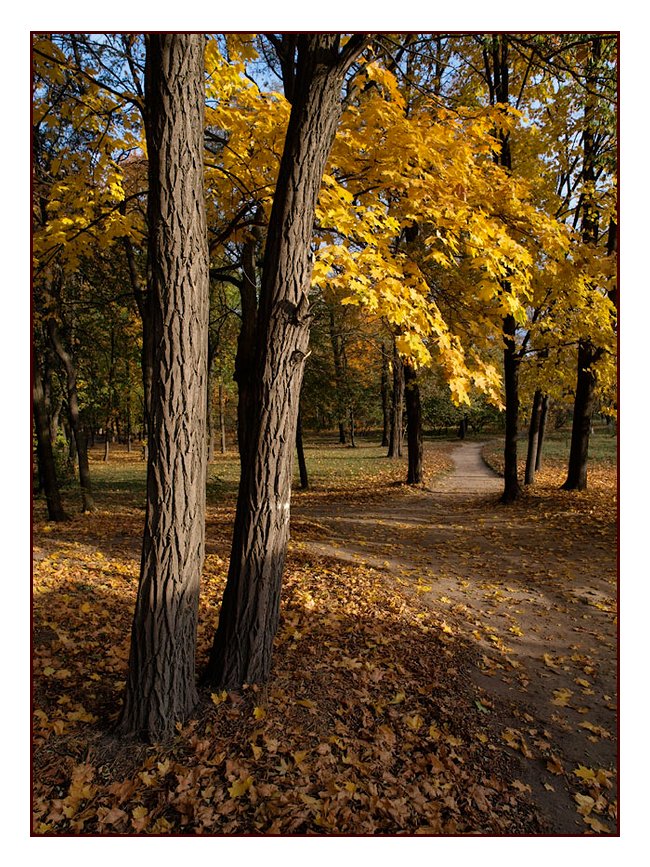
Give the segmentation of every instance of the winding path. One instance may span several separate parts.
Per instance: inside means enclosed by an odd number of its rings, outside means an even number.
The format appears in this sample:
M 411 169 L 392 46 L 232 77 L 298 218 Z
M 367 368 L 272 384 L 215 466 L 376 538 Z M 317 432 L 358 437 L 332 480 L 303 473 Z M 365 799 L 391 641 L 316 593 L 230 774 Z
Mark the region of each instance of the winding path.
M 571 523 L 571 512 L 540 515 L 522 503 L 503 508 L 497 500 L 503 482 L 481 459 L 481 443 L 461 443 L 453 449 L 454 472 L 437 478 L 429 489 L 403 487 L 388 489 L 386 499 L 355 505 L 342 501 L 303 504 L 294 510 L 294 517 L 304 522 L 297 545 L 306 552 L 374 567 L 434 608 L 464 643 L 474 648 L 478 662 L 472 676 L 482 703 L 493 708 L 485 718 L 502 744 L 506 731 L 520 762 L 520 783 L 525 786 L 552 834 L 582 834 L 589 830 L 576 810 L 576 785 L 575 770 L 581 766 L 613 770 L 617 763 L 616 527 L 598 523 L 597 515 L 587 524 Z

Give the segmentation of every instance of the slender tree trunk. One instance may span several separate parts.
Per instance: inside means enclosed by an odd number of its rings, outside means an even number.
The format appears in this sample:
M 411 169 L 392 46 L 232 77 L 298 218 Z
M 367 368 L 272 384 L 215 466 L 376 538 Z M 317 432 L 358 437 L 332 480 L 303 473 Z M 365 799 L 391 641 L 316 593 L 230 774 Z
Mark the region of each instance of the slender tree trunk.
M 45 405 L 43 386 L 40 369 L 36 358 L 33 358 L 33 412 L 37 446 L 37 455 L 39 475 L 46 498 L 48 518 L 53 521 L 64 521 L 68 519 L 62 505 L 51 440 L 49 422 Z
M 252 422 L 255 412 L 254 399 L 254 387 L 257 317 L 258 313 L 256 256 L 257 240 L 253 235 L 244 243 L 241 261 L 242 268 L 241 295 L 241 326 L 237 344 L 234 378 L 238 387 L 237 424 L 238 446 L 241 461 L 248 453 L 247 447 Z
M 346 444 L 346 437 L 344 415 L 344 401 L 343 397 L 344 383 L 344 374 L 341 344 L 342 340 L 337 331 L 333 307 L 329 306 L 329 321 L 330 337 L 332 348 L 334 365 L 336 389 L 336 404 L 338 419 L 339 441 L 342 444 Z
M 72 357 L 64 347 L 56 320 L 51 317 L 47 321 L 48 332 L 54 349 L 63 364 L 66 375 L 66 381 L 70 427 L 73 434 L 77 452 L 82 508 L 82 512 L 89 512 L 95 509 L 90 476 L 88 457 L 87 434 L 80 422 L 77 386 L 77 378 L 76 367 Z
M 407 484 L 421 484 L 423 477 L 423 445 L 421 401 L 415 368 L 410 363 L 404 363 L 405 397 L 407 424 L 408 473 L 407 478 Z
M 580 340 L 578 347 L 577 374 L 573 413 L 572 430 L 567 479 L 561 487 L 566 490 L 583 490 L 587 488 L 587 466 L 589 441 L 594 403 L 595 377 L 593 366 L 600 353 L 588 340 Z M 584 186 L 581 202 L 582 211 L 581 232 L 583 243 L 594 245 L 598 244 L 599 226 L 599 212 L 593 197 L 596 180 L 596 155 L 595 126 L 596 98 L 589 92 L 585 100 L 582 137 L 583 153 L 583 168 L 582 175 Z M 595 85 L 597 73 L 596 65 L 600 55 L 600 37 L 595 37 L 590 46 L 591 68 L 587 75 L 587 84 Z M 608 233 L 608 251 L 614 251 L 615 234 Z
M 534 393 L 528 435 L 528 444 L 524 484 L 531 485 L 534 483 L 535 475 L 535 465 L 538 447 L 542 402 L 542 393 L 540 389 L 536 389 Z
M 517 452 L 519 397 L 518 383 L 519 361 L 517 356 L 515 340 L 516 324 L 513 316 L 509 315 L 504 319 L 504 360 L 505 412 L 504 476 L 504 489 L 501 499 L 501 503 L 512 503 L 520 496 L 521 490 L 518 477 L 518 456 Z
M 222 380 L 220 379 L 218 387 L 219 401 L 219 415 L 220 437 L 221 453 L 226 455 L 226 437 L 225 414 L 225 395 L 224 386 Z
M 302 489 L 307 489 L 309 486 L 307 469 L 304 451 L 302 423 L 302 415 L 299 408 L 298 414 L 296 432 L 296 446 L 298 459 L 300 479 L 300 485 Z
M 383 424 L 381 446 L 388 447 L 389 443 L 390 423 L 390 397 L 389 374 L 389 364 L 388 357 L 384 343 L 382 341 L 381 348 L 381 356 L 382 360 L 381 375 L 381 392 L 382 408 Z
M 285 91 L 292 104 L 268 230 L 261 284 L 256 346 L 254 414 L 241 475 L 228 578 L 205 680 L 225 688 L 241 687 L 243 683 L 266 682 L 270 672 L 273 641 L 278 625 L 281 584 L 288 539 L 292 469 L 301 384 L 309 337 L 309 290 L 311 275 L 310 246 L 316 204 L 325 165 L 341 112 L 341 89 L 347 65 L 337 51 L 339 36 L 328 34 L 300 34 L 292 38 L 291 56 L 284 57 Z M 293 56 L 293 44 L 299 47 L 296 67 Z
M 539 428 L 535 464 L 535 471 L 539 471 L 541 467 L 544 438 L 547 418 L 549 405 L 549 394 L 544 394 L 541 405 Z
M 144 425 L 147 432 L 149 428 L 148 420 L 150 412 L 153 369 L 154 337 L 151 325 L 152 318 L 151 301 L 151 291 L 144 288 L 138 272 L 135 254 L 130 238 L 124 236 L 122 240 L 126 255 L 132 291 L 142 323 L 142 338 L 141 361 L 144 399 L 143 406 Z
M 214 375 L 213 354 L 210 349 L 209 344 L 208 353 L 208 366 L 207 379 L 206 402 L 206 420 L 207 458 L 208 464 L 212 463 L 214 456 L 214 443 L 215 439 L 213 417 L 214 417 L 213 408 Z
M 206 458 L 206 398 L 209 301 L 209 268 L 203 188 L 203 37 L 199 34 L 147 34 L 145 76 L 149 190 L 148 208 L 152 327 L 154 346 L 147 482 L 147 502 L 139 585 L 131 636 L 129 668 L 118 732 L 161 742 L 173 734 L 175 722 L 185 720 L 196 704 L 195 651 L 199 586 L 204 557 Z
M 562 487 L 566 490 L 585 490 L 587 486 L 587 474 L 588 452 L 594 403 L 595 378 L 592 365 L 596 358 L 596 354 L 591 344 L 586 341 L 580 341 L 578 348 L 578 369 L 574 403 L 571 442 L 567 478 Z
M 354 407 L 350 403 L 348 415 L 349 421 L 349 426 L 350 448 L 356 448 L 355 431 L 355 418 Z
M 404 366 L 401 358 L 397 350 L 395 342 L 393 342 L 393 381 L 389 445 L 387 457 L 392 458 L 396 458 L 401 457 L 402 449 L 403 409 L 404 393 Z

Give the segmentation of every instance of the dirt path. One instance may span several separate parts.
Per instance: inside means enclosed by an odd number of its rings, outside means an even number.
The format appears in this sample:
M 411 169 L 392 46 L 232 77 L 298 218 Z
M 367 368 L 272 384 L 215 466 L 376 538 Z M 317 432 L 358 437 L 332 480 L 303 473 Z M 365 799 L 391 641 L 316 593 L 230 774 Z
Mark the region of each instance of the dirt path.
M 454 472 L 437 480 L 432 490 L 394 488 L 394 496 L 358 507 L 341 502 L 298 505 L 293 516 L 304 523 L 297 546 L 321 555 L 375 567 L 441 613 L 451 633 L 473 647 L 476 663 L 473 675 L 479 706 L 499 748 L 512 750 L 520 762 L 520 780 L 550 833 L 561 834 L 614 831 L 617 708 L 616 565 L 616 528 L 595 515 L 587 521 L 577 521 L 570 511 L 539 513 L 544 506 L 524 504 L 504 508 L 497 502 L 503 481 L 481 461 L 481 443 L 464 443 L 453 449 Z

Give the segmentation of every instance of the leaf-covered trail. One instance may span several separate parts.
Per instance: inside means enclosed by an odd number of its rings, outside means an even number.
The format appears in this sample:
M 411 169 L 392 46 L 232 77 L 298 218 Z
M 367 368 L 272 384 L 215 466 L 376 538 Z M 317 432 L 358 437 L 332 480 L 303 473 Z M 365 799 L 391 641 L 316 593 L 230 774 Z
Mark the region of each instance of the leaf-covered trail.
M 296 549 L 382 570 L 388 581 L 437 610 L 451 636 L 474 646 L 476 663 L 471 675 L 477 691 L 477 705 L 496 741 L 515 752 L 521 764 L 519 778 L 550 832 L 564 834 L 614 830 L 617 709 L 616 522 L 605 492 L 589 491 L 589 496 L 558 491 L 556 484 L 543 486 L 522 502 L 505 508 L 497 503 L 502 481 L 481 460 L 481 444 L 465 443 L 453 449 L 454 472 L 437 478 L 430 489 L 392 488 L 392 496 L 350 504 L 343 501 L 297 502 L 293 514 L 302 523 Z

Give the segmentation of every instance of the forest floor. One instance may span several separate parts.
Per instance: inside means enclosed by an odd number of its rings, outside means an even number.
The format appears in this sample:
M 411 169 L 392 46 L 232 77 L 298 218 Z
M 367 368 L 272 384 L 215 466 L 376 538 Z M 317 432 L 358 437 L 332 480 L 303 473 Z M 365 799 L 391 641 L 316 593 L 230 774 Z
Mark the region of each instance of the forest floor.
M 402 488 L 398 495 L 368 504 L 361 513 L 341 503 L 311 503 L 297 513 L 319 523 L 322 537 L 298 544 L 318 554 L 379 569 L 444 618 L 445 626 L 462 641 L 472 643 L 477 656 L 470 677 L 476 689 L 476 707 L 484 713 L 493 737 L 502 739 L 518 756 L 518 776 L 537 809 L 542 824 L 555 834 L 580 834 L 586 821 L 602 831 L 613 816 L 614 769 L 617 765 L 617 701 L 616 532 L 611 509 L 597 510 L 595 501 L 585 507 L 586 495 L 567 494 L 548 488 L 548 480 L 557 481 L 554 471 L 541 474 L 547 483 L 542 497 L 525 497 L 521 504 L 505 507 L 497 503 L 504 482 L 482 457 L 483 442 L 466 442 L 450 450 L 454 470 L 419 489 Z M 598 478 L 593 487 L 603 494 L 609 485 Z M 575 509 L 576 496 L 583 508 Z
M 617 533 L 615 468 L 599 462 L 590 471 L 590 490 L 579 494 L 560 491 L 562 462 L 550 460 L 519 504 L 499 506 L 500 479 L 482 464 L 480 444 L 430 443 L 425 449 L 426 479 L 421 488 L 406 487 L 404 461 L 386 461 L 383 450 L 362 441 L 356 450 L 315 441 L 307 447 L 311 489 L 293 492 L 292 531 L 271 683 L 234 693 L 203 691 L 194 718 L 177 727 L 177 736 L 165 746 L 122 743 L 111 735 L 123 689 L 138 571 L 143 515 L 144 465 L 135 454 L 119 453 L 104 465 L 97 454 L 91 462 L 98 510 L 58 525 L 47 522 L 39 500 L 34 511 L 33 672 L 33 809 L 36 834 L 616 834 Z M 197 669 L 205 665 L 225 580 L 237 476 L 236 455 L 216 456 L 208 485 L 207 553 L 199 615 Z

